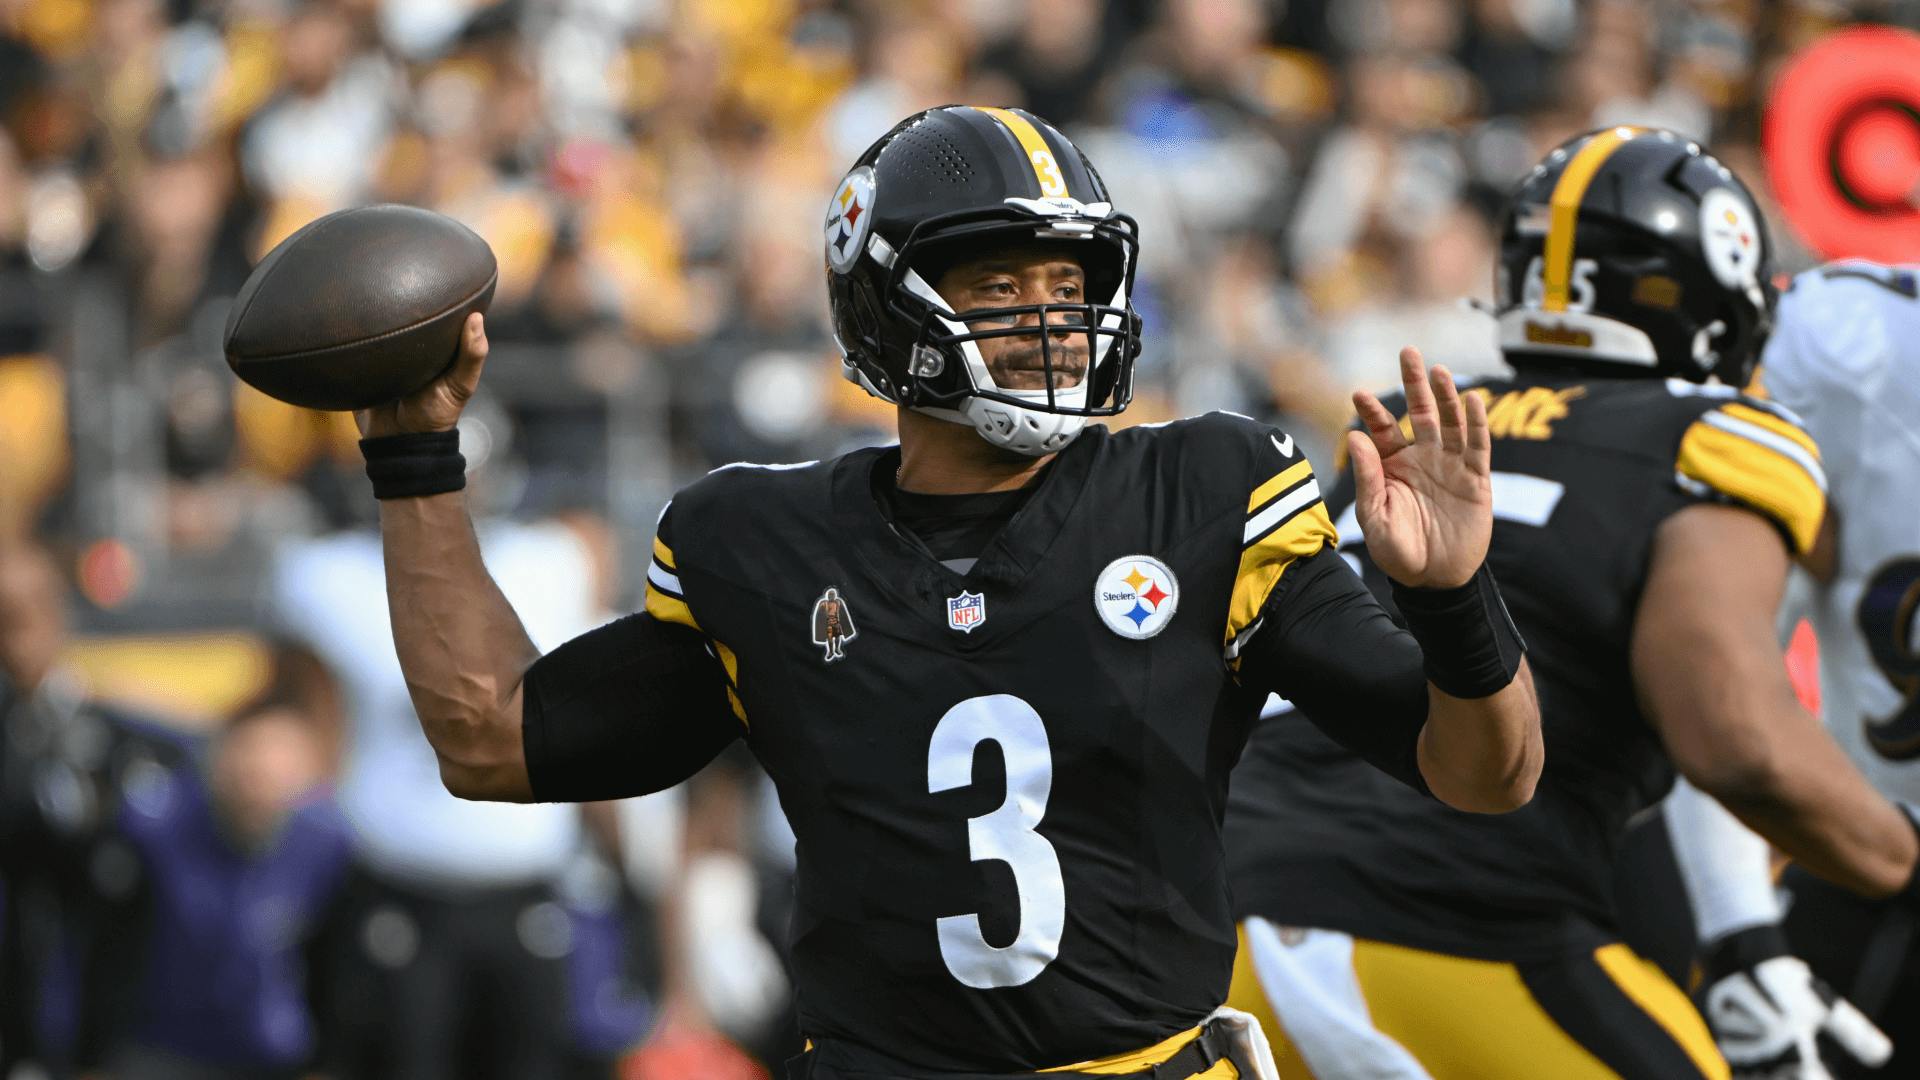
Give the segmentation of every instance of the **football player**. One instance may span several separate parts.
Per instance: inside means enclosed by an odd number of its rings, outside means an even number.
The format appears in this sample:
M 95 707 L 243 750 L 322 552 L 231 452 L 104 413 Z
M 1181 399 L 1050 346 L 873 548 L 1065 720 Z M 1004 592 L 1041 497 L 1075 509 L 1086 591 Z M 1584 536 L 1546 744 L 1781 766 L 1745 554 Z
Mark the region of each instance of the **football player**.
M 1822 539 L 1782 612 L 1785 626 L 1810 618 L 1820 646 L 1821 702 L 1829 727 L 1856 765 L 1887 797 L 1902 800 L 1909 813 L 1920 796 L 1920 622 L 1920 342 L 1920 276 L 1915 269 L 1845 260 L 1798 275 L 1781 301 L 1776 332 L 1767 345 L 1755 390 L 1797 414 L 1822 447 L 1830 481 Z M 1785 907 L 1776 899 L 1765 842 L 1692 792 L 1676 791 L 1664 815 L 1703 949 L 1705 1015 L 1737 1074 L 1826 1077 L 1819 1051 L 1826 1044 L 1833 1076 L 1920 1076 L 1920 949 L 1911 905 L 1861 899 L 1793 865 L 1782 879 Z M 1856 1009 L 1896 1036 L 1890 1049 Z
M 1610 901 L 1611 863 L 1629 817 L 1665 793 L 1677 769 L 1815 872 L 1869 897 L 1913 892 L 1917 844 L 1913 825 L 1869 786 L 1793 696 L 1774 636 L 1774 618 L 1792 557 L 1810 553 L 1820 532 L 1826 481 L 1816 445 L 1788 411 L 1739 394 L 1767 337 L 1773 308 L 1766 231 L 1747 188 L 1702 148 L 1670 132 L 1621 126 L 1580 136 L 1558 148 L 1520 183 L 1504 214 L 1498 287 L 1498 339 L 1516 374 L 1467 391 L 1487 401 L 1492 429 L 1495 530 L 1490 556 L 1533 652 L 1549 758 L 1534 802 L 1505 818 L 1471 818 L 1381 785 L 1345 750 L 1302 723 L 1261 723 L 1234 778 L 1227 831 L 1233 888 L 1248 948 L 1236 1000 L 1270 1004 L 1287 1041 L 1281 1058 L 1323 1080 L 1349 1076 L 1461 1078 L 1726 1077 L 1728 1068 L 1698 1014 L 1674 985 L 1620 941 Z M 1375 582 L 1364 492 L 1343 475 L 1331 497 L 1349 551 Z
M 898 407 L 899 444 L 798 465 L 724 467 L 679 493 L 659 521 L 644 610 L 538 656 L 473 549 L 449 430 L 485 359 L 484 329 L 473 319 L 454 372 L 421 394 L 364 416 L 368 462 L 381 502 L 395 642 L 447 786 L 472 799 L 591 800 L 637 795 L 683 781 L 734 739 L 745 739 L 772 778 L 799 843 L 791 955 L 807 1052 L 792 1067 L 805 1077 L 1025 1077 L 1036 1073 L 1224 1080 L 1267 1073 L 1257 1026 L 1223 1011 L 1235 942 L 1219 833 L 1229 770 L 1269 690 L 1309 703 L 1333 737 L 1417 792 L 1471 811 L 1507 811 L 1526 802 L 1541 763 L 1536 710 L 1518 639 L 1483 563 L 1491 522 L 1486 415 L 1409 349 L 1402 362 L 1413 425 L 1404 435 L 1369 395 L 1361 404 L 1382 423 L 1352 447 L 1375 562 L 1392 577 L 1411 632 L 1398 629 L 1343 560 L 1309 465 L 1289 435 L 1228 414 L 1117 432 L 1086 422 L 1127 405 L 1140 328 L 1129 302 L 1138 234 L 1079 150 L 1049 124 L 1018 110 L 949 106 L 912 116 L 873 144 L 828 201 L 826 267 L 834 326 L 850 378 Z

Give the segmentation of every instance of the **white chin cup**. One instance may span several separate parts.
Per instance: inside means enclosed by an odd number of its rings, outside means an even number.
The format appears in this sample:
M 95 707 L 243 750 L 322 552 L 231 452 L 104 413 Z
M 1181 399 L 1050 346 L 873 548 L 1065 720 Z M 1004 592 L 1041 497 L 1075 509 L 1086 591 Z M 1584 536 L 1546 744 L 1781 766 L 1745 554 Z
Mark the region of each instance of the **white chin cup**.
M 1039 457 L 1061 451 L 1078 436 L 1085 426 L 1086 417 L 1079 415 L 1065 415 L 1036 410 L 976 397 L 967 397 L 955 408 L 916 407 L 916 411 L 944 420 L 972 427 L 983 439 L 998 447 L 1029 456 Z

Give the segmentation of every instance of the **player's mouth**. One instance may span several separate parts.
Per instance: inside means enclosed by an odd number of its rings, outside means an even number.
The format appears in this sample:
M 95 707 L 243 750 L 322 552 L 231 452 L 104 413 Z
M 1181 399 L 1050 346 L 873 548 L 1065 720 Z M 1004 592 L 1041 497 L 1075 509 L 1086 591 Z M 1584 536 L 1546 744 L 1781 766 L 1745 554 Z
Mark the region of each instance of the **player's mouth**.
M 1087 349 L 1080 343 L 1066 343 L 1055 339 L 1044 352 L 1039 342 L 1019 347 L 990 365 L 996 383 L 1005 389 L 1024 390 L 1048 389 L 1050 374 L 1052 390 L 1069 389 L 1080 383 L 1087 369 Z
M 1085 372 L 1085 361 L 1063 361 L 1055 364 L 1050 372 L 1042 365 L 1011 365 L 998 368 L 995 372 L 995 381 L 1005 389 L 1035 390 L 1048 388 L 1050 374 L 1052 389 L 1069 389 L 1079 384 Z

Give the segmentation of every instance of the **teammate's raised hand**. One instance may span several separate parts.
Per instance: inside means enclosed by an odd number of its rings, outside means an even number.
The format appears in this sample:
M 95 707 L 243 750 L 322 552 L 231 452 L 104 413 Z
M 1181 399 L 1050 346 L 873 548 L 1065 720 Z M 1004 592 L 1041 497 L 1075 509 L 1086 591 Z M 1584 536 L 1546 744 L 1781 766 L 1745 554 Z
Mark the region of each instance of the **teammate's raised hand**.
M 449 430 L 455 426 L 464 408 L 475 392 L 488 354 L 489 345 L 484 328 L 484 317 L 477 312 L 468 316 L 461 335 L 459 351 L 452 366 L 423 388 L 404 398 L 355 413 L 355 420 L 363 436 L 370 437 Z
M 1349 432 L 1348 446 L 1356 483 L 1355 509 L 1371 558 L 1382 571 L 1405 586 L 1452 587 L 1466 583 L 1485 560 L 1492 528 L 1491 440 L 1484 403 L 1471 395 L 1464 403 L 1447 369 L 1437 366 L 1428 375 L 1419 350 L 1407 346 L 1399 356 L 1412 436 L 1409 441 L 1391 412 L 1370 392 L 1357 391 L 1352 398 L 1367 432 Z

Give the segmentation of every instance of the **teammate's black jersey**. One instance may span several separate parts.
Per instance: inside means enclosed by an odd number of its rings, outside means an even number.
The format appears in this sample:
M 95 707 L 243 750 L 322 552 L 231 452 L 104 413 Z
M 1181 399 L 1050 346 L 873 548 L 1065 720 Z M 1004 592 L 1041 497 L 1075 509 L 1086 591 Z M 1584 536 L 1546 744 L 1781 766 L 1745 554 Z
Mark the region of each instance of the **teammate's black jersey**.
M 876 468 L 890 472 L 899 451 L 875 448 L 816 465 L 723 468 L 679 494 L 659 525 L 643 623 L 706 640 L 724 669 L 729 717 L 771 775 L 799 842 L 792 952 L 803 1030 L 820 1046 L 869 1046 L 928 1070 L 996 1072 L 1054 1067 L 1145 1047 L 1196 1025 L 1226 997 L 1235 942 L 1220 833 L 1228 777 L 1268 686 L 1356 702 L 1349 740 L 1416 785 L 1414 739 L 1425 712 L 1418 652 L 1329 548 L 1334 535 L 1310 467 L 1283 433 L 1224 413 L 1116 434 L 1092 426 L 1054 460 L 1029 498 L 962 577 L 888 520 L 872 489 Z M 606 797 L 617 790 L 578 747 L 586 722 L 554 719 L 566 690 L 529 675 L 528 766 L 538 798 Z M 1414 689 L 1390 707 L 1366 699 L 1373 683 L 1408 681 Z M 1338 624 L 1296 610 L 1350 609 L 1358 619 Z
M 1306 724 L 1262 720 L 1234 779 L 1227 834 L 1237 911 L 1283 924 L 1326 927 L 1399 944 L 1492 959 L 1519 960 L 1591 945 L 1610 934 L 1609 866 L 1628 817 L 1658 798 L 1671 785 L 1671 768 L 1636 698 L 1628 659 L 1631 632 L 1657 528 L 1671 513 L 1705 499 L 1749 507 L 1776 523 L 1795 552 L 1810 547 L 1823 511 L 1823 480 L 1813 442 L 1783 409 L 1676 380 L 1594 380 L 1537 372 L 1475 387 L 1488 401 L 1493 444 L 1495 522 L 1490 562 L 1526 644 L 1543 717 L 1545 768 L 1531 804 L 1511 814 L 1491 817 L 1458 813 L 1430 800 L 1408 797 Z M 1343 474 L 1332 495 L 1345 553 L 1362 561 L 1367 579 L 1386 603 L 1385 581 L 1371 565 L 1351 516 L 1351 471 Z M 1386 404 L 1402 415 L 1405 404 L 1396 396 Z

